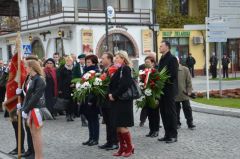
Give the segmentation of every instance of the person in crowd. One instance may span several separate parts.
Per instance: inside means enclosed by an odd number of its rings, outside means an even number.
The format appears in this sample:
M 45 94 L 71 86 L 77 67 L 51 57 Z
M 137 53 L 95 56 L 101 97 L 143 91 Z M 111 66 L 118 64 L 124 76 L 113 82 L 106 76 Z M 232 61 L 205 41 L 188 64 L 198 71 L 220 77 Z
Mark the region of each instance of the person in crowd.
M 228 66 L 230 62 L 230 60 L 225 53 L 222 59 L 222 63 L 223 73 L 223 78 L 226 78 L 224 77 L 228 78 Z
M 22 143 L 21 144 L 22 152 L 21 156 L 23 157 L 34 156 L 35 152 L 34 153 L 34 149 L 31 132 L 29 127 L 26 121 L 24 122 L 21 122 L 21 139 Z M 15 149 L 8 153 L 15 156 L 18 152 L 18 119 L 17 114 L 15 109 L 14 111 L 13 111 L 9 113 L 12 123 L 13 128 L 14 128 L 16 143 L 17 144 Z M 22 89 L 17 89 L 16 91 L 16 95 L 21 95 L 22 99 L 24 99 L 26 92 L 27 87 L 31 79 L 30 80 L 30 75 L 27 75 L 27 76 L 24 80 L 22 87 Z M 37 62 L 38 60 L 37 56 L 33 55 L 29 55 L 25 60 L 25 63 L 27 63 L 27 61 L 34 60 Z M 27 135 L 27 140 L 28 150 L 25 152 L 24 148 L 25 132 Z M 14 56 L 11 63 L 16 63 L 15 58 Z M 11 64 L 10 67 L 10 74 L 14 72 L 11 67 Z M 12 78 L 7 79 L 10 81 L 11 79 Z M 22 72 L 25 72 L 23 69 Z M 25 125 L 25 130 L 24 128 Z M 12 76 L 11 74 L 10 76 Z M 24 125 L 22 124 L 24 123 Z
M 8 73 L 8 69 L 4 66 L 3 60 L 0 59 L 0 112 L 3 112 L 2 102 L 3 103 L 5 99 L 6 87 Z
M 176 108 L 177 112 L 177 126 L 178 130 L 181 126 L 180 117 L 181 103 L 183 109 L 184 115 L 187 121 L 187 124 L 189 129 L 193 129 L 196 127 L 193 123 L 192 109 L 191 108 L 190 104 L 189 97 L 191 94 L 193 89 L 192 86 L 192 81 L 190 73 L 187 67 L 183 66 L 179 63 L 178 73 L 178 93 L 175 99 Z M 177 57 L 178 61 L 179 62 L 179 59 Z
M 74 66 L 78 63 L 77 60 L 76 54 L 72 53 L 71 52 L 71 56 L 73 60 L 73 66 Z
M 54 58 L 56 68 L 59 68 L 60 66 L 60 56 L 58 52 L 55 52 L 53 55 L 53 60 Z
M 91 146 L 98 145 L 99 135 L 99 117 L 100 111 L 98 106 L 97 105 L 97 98 L 95 95 L 91 94 L 90 95 L 86 97 L 85 103 L 83 103 L 83 113 L 85 116 L 88 122 L 89 138 L 87 141 L 81 144 Z M 84 73 L 88 73 L 87 72 L 92 70 L 96 72 L 99 72 L 98 63 L 98 57 L 95 55 L 91 54 L 91 55 L 86 56 L 85 60 L 86 66 L 84 70 Z
M 186 60 L 186 64 L 192 76 L 193 79 L 194 77 L 194 66 L 196 62 L 195 58 L 191 56 L 193 55 L 190 53 L 189 52 L 187 59 Z
M 178 136 L 177 127 L 177 116 L 175 102 L 175 97 L 177 94 L 178 88 L 177 83 L 178 85 L 178 62 L 175 56 L 172 55 L 170 51 L 171 47 L 170 43 L 167 41 L 162 41 L 160 45 L 160 53 L 162 54 L 161 59 L 160 59 L 158 68 L 160 72 L 163 68 L 166 68 L 170 77 L 168 82 L 165 85 L 163 89 L 163 94 L 160 99 L 159 102 L 160 111 L 164 128 L 165 132 L 165 136 L 157 140 L 161 141 L 165 141 L 166 143 L 170 143 L 177 142 L 177 134 Z
M 122 156 L 127 157 L 131 156 L 134 152 L 134 147 L 132 143 L 132 138 L 130 132 L 128 128 L 134 126 L 133 105 L 133 100 L 121 100 L 117 97 L 119 97 L 134 83 L 131 83 L 132 79 L 131 70 L 130 65 L 131 67 L 131 62 L 126 51 L 118 51 L 115 55 L 115 65 L 119 67 L 115 73 L 113 75 L 110 80 L 109 89 L 109 100 L 111 101 L 112 113 L 112 120 L 114 125 L 117 129 L 117 134 L 119 142 L 119 148 L 117 152 L 112 155 L 115 156 Z
M 210 58 L 210 71 L 212 75 L 212 77 L 213 79 L 217 77 L 217 68 L 218 60 L 215 54 L 215 52 L 213 52 L 211 57 Z
M 160 121 L 160 116 L 159 107 L 155 108 L 155 109 L 148 107 L 147 103 L 146 105 L 143 109 L 145 110 L 149 120 L 149 127 L 150 131 L 149 132 L 146 136 L 147 137 L 157 137 L 159 133 Z M 155 58 L 154 58 L 151 56 L 147 56 L 145 59 L 145 68 L 154 68 L 156 67 L 156 63 Z
M 70 55 L 65 59 L 66 61 L 65 66 L 61 68 L 59 72 L 58 89 L 58 93 L 60 98 L 63 98 L 69 101 L 68 103 L 69 103 L 66 109 L 66 120 L 69 121 L 74 121 L 73 116 L 73 109 L 74 111 L 73 104 L 73 100 L 71 94 L 73 90 L 74 84 L 72 84 L 72 76 L 73 64 L 73 60 Z
M 33 60 L 29 60 L 26 64 L 26 68 L 27 72 L 30 76 L 31 80 L 28 85 L 26 92 L 26 96 L 25 97 L 21 108 L 20 109 L 22 113 L 22 117 L 26 119 L 27 119 L 29 127 L 30 128 L 33 142 L 35 154 L 35 159 L 43 159 L 42 148 L 42 144 L 41 127 L 43 127 L 41 114 L 39 108 L 41 107 L 40 100 L 40 99 L 44 94 L 46 83 L 45 85 L 44 73 L 38 61 Z
M 101 110 L 103 117 L 104 120 L 106 125 L 106 138 L 107 142 L 99 147 L 101 149 L 112 150 L 120 148 L 118 146 L 117 134 L 116 129 L 113 125 L 112 120 L 112 110 L 108 97 L 104 100 L 106 101 L 102 104 L 101 105 Z M 104 73 L 108 76 L 109 76 L 108 72 L 108 68 L 112 66 L 113 64 L 113 57 L 112 53 L 108 52 L 105 52 L 102 56 L 102 62 L 103 68 L 102 73 Z
M 85 54 L 81 54 L 78 56 L 79 62 L 79 69 L 80 71 L 78 75 L 80 75 L 81 78 L 84 73 L 85 63 L 85 59 L 86 55 Z M 87 126 L 87 123 L 86 118 L 82 112 L 83 112 L 82 108 L 82 106 L 83 108 L 82 103 L 80 103 L 80 107 L 79 114 L 81 119 L 82 125 L 83 127 Z
M 55 99 L 58 95 L 58 89 L 57 76 L 55 67 L 55 63 L 54 59 L 50 58 L 44 62 L 44 70 L 46 78 L 46 83 L 45 96 L 45 100 L 46 106 L 52 115 L 55 120 L 55 114 L 56 114 L 53 107 L 55 103 Z

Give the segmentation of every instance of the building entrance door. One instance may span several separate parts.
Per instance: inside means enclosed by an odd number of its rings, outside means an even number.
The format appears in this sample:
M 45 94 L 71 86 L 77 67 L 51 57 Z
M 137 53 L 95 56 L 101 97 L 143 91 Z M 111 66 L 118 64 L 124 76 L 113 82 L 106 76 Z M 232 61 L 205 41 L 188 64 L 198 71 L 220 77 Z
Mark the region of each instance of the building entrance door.
M 32 47 L 32 54 L 37 55 L 39 59 L 43 59 L 45 56 L 44 50 L 42 44 L 39 40 L 35 40 L 34 42 L 33 40 Z

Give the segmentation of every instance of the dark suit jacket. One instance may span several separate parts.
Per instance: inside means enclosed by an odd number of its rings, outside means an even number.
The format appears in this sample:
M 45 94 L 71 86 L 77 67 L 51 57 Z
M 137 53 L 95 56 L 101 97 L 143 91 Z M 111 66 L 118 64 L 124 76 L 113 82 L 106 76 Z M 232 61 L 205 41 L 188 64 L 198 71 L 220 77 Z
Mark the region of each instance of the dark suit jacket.
M 176 96 L 178 92 L 178 62 L 175 56 L 172 55 L 171 52 L 168 52 L 160 59 L 158 68 L 160 72 L 165 66 L 167 69 L 168 75 L 170 76 L 169 80 L 170 81 L 166 83 L 164 88 L 163 90 L 164 96 L 168 97 L 172 97 L 171 98 Z

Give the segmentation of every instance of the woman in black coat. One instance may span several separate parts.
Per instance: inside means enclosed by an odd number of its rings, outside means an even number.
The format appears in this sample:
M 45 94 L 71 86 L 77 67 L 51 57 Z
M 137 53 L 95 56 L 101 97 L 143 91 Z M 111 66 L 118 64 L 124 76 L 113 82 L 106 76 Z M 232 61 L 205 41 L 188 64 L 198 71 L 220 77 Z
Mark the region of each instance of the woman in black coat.
M 72 76 L 73 62 L 73 58 L 72 60 L 71 56 L 67 56 L 69 57 L 66 57 L 66 64 L 60 69 L 58 89 L 59 91 L 59 97 L 62 98 L 66 99 L 70 102 L 69 103 L 66 109 L 66 117 L 67 121 L 74 121 L 73 118 L 73 100 L 71 95 L 73 90 L 74 84 L 72 84 Z
M 55 62 L 51 57 L 44 62 L 44 69 L 46 81 L 45 98 L 45 100 L 46 106 L 51 113 L 54 118 L 54 108 L 53 108 L 55 100 L 55 96 L 56 98 L 58 94 L 58 91 L 57 76 L 55 66 Z
M 132 127 L 134 125 L 133 108 L 133 100 L 120 100 L 118 97 L 125 93 L 131 85 L 132 83 L 131 69 L 129 66 L 131 63 L 128 57 L 128 56 L 127 52 L 123 51 L 119 51 L 118 53 L 117 51 L 115 58 L 115 62 L 119 67 L 117 71 L 115 72 L 111 78 L 109 88 L 109 98 L 111 102 L 112 109 L 113 115 L 113 119 L 112 119 L 115 127 L 117 127 L 117 133 L 120 145 L 118 152 L 113 154 L 115 156 L 121 156 L 128 157 L 134 153 L 134 145 L 133 147 L 131 136 L 128 127 Z
M 86 100 L 84 104 L 82 109 L 85 116 L 88 122 L 89 136 L 89 137 L 88 141 L 81 143 L 84 145 L 92 146 L 97 145 L 98 145 L 99 135 L 99 116 L 98 116 L 100 113 L 99 108 L 97 105 L 97 97 L 92 94 L 90 94 L 90 95 L 86 97 Z M 89 55 L 85 57 L 86 66 L 84 70 L 84 74 L 88 72 L 89 71 L 93 70 L 96 72 L 100 72 L 98 66 L 98 59 L 96 55 Z

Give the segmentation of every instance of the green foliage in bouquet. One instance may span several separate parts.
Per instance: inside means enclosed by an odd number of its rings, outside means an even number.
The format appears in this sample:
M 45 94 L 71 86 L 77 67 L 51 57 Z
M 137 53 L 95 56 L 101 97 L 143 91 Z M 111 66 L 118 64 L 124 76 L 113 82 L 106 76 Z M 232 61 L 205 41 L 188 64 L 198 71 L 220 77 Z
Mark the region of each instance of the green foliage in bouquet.
M 142 108 L 146 106 L 154 109 L 157 107 L 158 103 L 158 101 L 163 93 L 163 89 L 165 84 L 169 78 L 169 76 L 166 68 L 162 69 L 159 73 L 156 69 L 152 68 L 153 69 L 146 69 L 143 71 L 139 71 L 140 84 L 139 82 L 139 84 L 141 89 L 143 93 L 143 96 L 136 100 L 136 104 L 138 108 Z
M 97 73 L 94 71 L 90 71 L 86 73 L 85 73 L 83 77 L 82 78 L 74 79 L 71 81 L 76 84 L 74 85 L 76 86 L 73 92 L 73 99 L 77 101 L 78 102 L 85 102 L 85 101 L 88 96 L 88 95 L 92 94 L 97 97 L 98 101 L 96 102 L 99 104 L 106 98 L 108 86 L 110 81 L 109 77 L 103 74 Z

